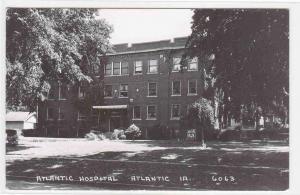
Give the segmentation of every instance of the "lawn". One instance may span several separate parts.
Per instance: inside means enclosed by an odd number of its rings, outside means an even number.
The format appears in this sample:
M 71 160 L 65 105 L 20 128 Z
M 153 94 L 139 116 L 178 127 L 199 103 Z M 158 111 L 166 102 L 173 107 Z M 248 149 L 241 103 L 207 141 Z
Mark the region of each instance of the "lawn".
M 7 153 L 6 157 L 7 167 L 7 180 L 26 180 L 32 182 L 36 181 L 36 176 L 48 176 L 52 175 L 65 176 L 72 176 L 73 181 L 54 181 L 58 184 L 65 183 L 72 183 L 85 186 L 114 189 L 141 189 L 164 190 L 283 190 L 288 189 L 289 163 L 289 150 L 288 143 L 284 141 L 264 141 L 256 140 L 245 142 L 209 142 L 206 149 L 201 148 L 198 142 L 179 142 L 175 140 L 150 141 L 146 140 L 128 141 L 89 141 L 82 139 L 26 138 L 21 141 L 19 146 L 12 148 L 7 147 Z M 83 177 L 114 177 L 118 181 L 78 181 Z M 156 181 L 148 181 L 146 177 L 155 177 Z M 164 182 L 157 177 L 166 178 Z M 143 179 L 137 179 L 140 175 Z

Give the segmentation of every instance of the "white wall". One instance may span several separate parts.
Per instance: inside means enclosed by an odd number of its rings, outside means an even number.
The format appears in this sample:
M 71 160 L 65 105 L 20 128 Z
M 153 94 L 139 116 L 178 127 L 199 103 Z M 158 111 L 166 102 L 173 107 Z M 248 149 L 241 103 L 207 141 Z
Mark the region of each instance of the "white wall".
M 25 122 L 24 125 L 23 129 L 34 129 L 34 127 L 35 123 L 27 122 Z
M 14 121 L 7 121 L 6 124 L 6 129 L 23 129 L 23 122 L 21 121 L 16 121 L 18 122 Z

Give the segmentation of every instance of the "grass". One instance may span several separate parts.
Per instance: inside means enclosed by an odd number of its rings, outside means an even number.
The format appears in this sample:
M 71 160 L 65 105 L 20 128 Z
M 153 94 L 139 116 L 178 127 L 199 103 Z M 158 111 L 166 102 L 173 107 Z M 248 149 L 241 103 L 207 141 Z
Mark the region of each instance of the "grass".
M 121 189 L 121 186 L 128 186 L 128 189 L 145 189 L 150 188 L 154 189 L 207 190 L 283 190 L 288 189 L 288 177 L 289 161 L 288 144 L 283 141 L 260 141 L 238 142 L 208 142 L 208 150 L 202 150 L 197 142 L 179 142 L 172 140 L 165 141 L 114 141 L 107 143 L 100 141 L 90 146 L 99 147 L 99 152 L 90 153 L 86 152 L 90 148 L 81 148 L 81 154 L 60 153 L 59 155 L 53 156 L 46 156 L 23 159 L 22 154 L 26 153 L 26 147 L 30 147 L 30 143 L 19 146 L 21 150 L 7 151 L 7 172 L 8 179 L 18 175 L 33 181 L 36 176 L 63 175 L 72 176 L 77 179 L 80 176 L 113 176 L 117 177 L 119 181 L 114 183 L 94 182 L 81 182 L 80 184 L 96 187 L 111 186 L 111 189 Z M 170 182 L 144 182 L 146 181 L 132 182 L 130 176 L 169 176 Z M 76 142 L 62 142 L 52 144 L 64 144 L 65 148 L 76 146 Z M 35 149 L 44 150 L 42 141 L 39 145 L 31 145 Z M 235 181 L 225 182 L 224 177 L 234 177 Z M 190 181 L 180 181 L 179 176 L 187 176 Z M 219 182 L 212 179 L 213 176 L 221 177 L 223 181 Z M 109 144 L 114 147 L 110 150 L 105 144 Z

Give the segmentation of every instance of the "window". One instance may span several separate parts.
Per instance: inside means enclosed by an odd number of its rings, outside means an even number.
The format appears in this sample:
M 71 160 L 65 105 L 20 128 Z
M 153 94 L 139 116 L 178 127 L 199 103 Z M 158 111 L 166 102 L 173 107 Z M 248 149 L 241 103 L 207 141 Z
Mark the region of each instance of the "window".
M 104 88 L 104 97 L 112 97 L 112 85 L 105 85 Z
M 47 108 L 47 119 L 49 120 L 53 120 L 54 118 L 54 109 L 52 108 Z
M 134 74 L 142 74 L 142 61 L 135 61 L 134 66 Z
M 55 90 L 54 86 L 51 86 L 51 87 L 48 93 L 48 99 L 55 99 Z
M 105 75 L 112 75 L 112 63 L 108 64 L 106 64 L 105 67 Z
M 188 94 L 191 95 L 196 95 L 197 93 L 197 80 L 189 80 L 188 83 Z
M 121 73 L 122 75 L 126 75 L 129 74 L 129 69 L 128 62 L 122 62 L 121 65 Z
M 189 60 L 188 65 L 188 70 L 194 70 L 192 71 L 197 70 L 198 70 L 198 61 L 197 57 L 193 57 L 195 58 Z
M 66 85 L 62 84 L 60 85 L 59 86 L 59 98 L 60 100 L 64 100 L 67 99 L 67 95 L 68 89 Z
M 180 105 L 178 104 L 172 104 L 171 111 L 171 119 L 179 119 L 180 117 Z
M 133 119 L 141 119 L 141 107 L 139 106 L 134 106 L 133 109 Z
M 99 73 L 99 68 L 100 70 L 99 65 L 100 62 L 99 62 L 93 65 L 93 69 L 94 73 Z
M 118 62 L 113 62 L 113 75 L 120 75 L 120 64 L 122 63 Z
M 151 96 L 154 97 L 152 96 L 156 97 L 157 95 L 157 83 L 153 82 L 149 82 L 151 83 L 148 83 L 148 96 Z
M 176 96 L 177 95 L 181 95 L 181 82 L 179 81 L 173 81 L 172 84 L 172 95 Z
M 63 110 L 59 107 L 59 111 L 58 120 L 64 120 L 65 118 L 65 114 Z
M 85 92 L 84 88 L 83 88 L 79 86 L 78 89 L 78 97 L 80 98 L 84 98 L 85 96 Z
M 78 120 L 86 120 L 87 118 L 87 114 L 83 112 L 79 111 L 78 112 Z
M 156 119 L 156 106 L 147 106 L 147 119 Z
M 156 60 L 149 60 L 148 71 L 148 73 L 157 73 L 158 71 L 158 61 Z
M 175 58 L 173 58 L 173 67 L 172 71 L 180 71 L 181 67 L 180 60 L 181 62 L 181 58 L 177 57 Z
M 119 96 L 122 97 L 128 97 L 128 84 L 121 84 L 120 87 L 120 92 Z

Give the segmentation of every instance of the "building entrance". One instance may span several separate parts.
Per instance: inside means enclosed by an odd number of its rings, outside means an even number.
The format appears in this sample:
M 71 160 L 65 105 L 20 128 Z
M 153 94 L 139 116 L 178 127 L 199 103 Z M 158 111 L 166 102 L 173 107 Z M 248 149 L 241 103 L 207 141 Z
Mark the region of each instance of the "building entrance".
M 110 120 L 110 126 L 109 131 L 113 131 L 113 130 L 121 127 L 121 116 L 111 116 L 109 120 Z

